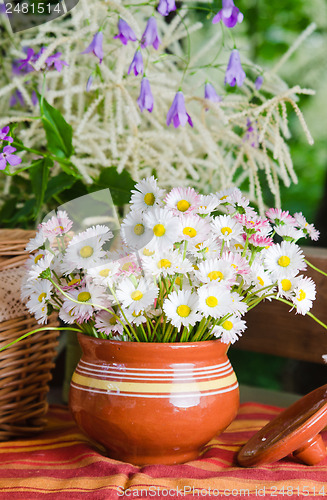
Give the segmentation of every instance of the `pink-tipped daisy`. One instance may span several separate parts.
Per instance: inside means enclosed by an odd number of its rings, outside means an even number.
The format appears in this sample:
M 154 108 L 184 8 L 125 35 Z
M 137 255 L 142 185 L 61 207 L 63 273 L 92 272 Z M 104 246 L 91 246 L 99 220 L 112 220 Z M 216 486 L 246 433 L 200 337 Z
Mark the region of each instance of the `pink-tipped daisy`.
M 198 208 L 200 200 L 200 196 L 193 188 L 189 187 L 185 188 L 183 187 L 176 187 L 171 190 L 167 195 L 164 200 L 166 204 L 167 208 L 171 209 L 175 215 L 184 214 L 189 214 Z
M 272 222 L 277 225 L 283 224 L 287 224 L 291 225 L 295 223 L 296 221 L 294 217 L 290 215 L 288 211 L 284 211 L 278 208 L 271 208 L 266 211 L 266 215 L 268 219 Z
M 66 233 L 72 228 L 73 222 L 69 218 L 66 211 L 59 210 L 56 215 L 53 215 L 48 221 L 41 223 L 41 230 L 45 238 L 47 238 L 51 241 L 57 237 L 62 235 Z

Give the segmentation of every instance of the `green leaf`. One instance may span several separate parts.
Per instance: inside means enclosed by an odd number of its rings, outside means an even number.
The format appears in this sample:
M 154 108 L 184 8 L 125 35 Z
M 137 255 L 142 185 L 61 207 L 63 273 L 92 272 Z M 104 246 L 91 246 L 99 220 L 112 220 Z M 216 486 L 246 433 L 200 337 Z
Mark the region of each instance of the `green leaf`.
M 53 161 L 48 158 L 42 158 L 44 159 L 37 160 L 33 162 L 29 170 L 29 174 L 31 182 L 33 193 L 35 197 L 36 202 L 35 209 L 35 216 L 37 215 L 43 203 L 49 175 L 49 170 L 53 165 Z
M 56 156 L 60 158 L 68 158 L 73 154 L 72 137 L 72 127 L 65 120 L 61 113 L 53 107 L 43 98 L 38 94 L 41 112 L 41 117 L 44 129 L 45 130 L 48 144 L 48 149 Z
M 129 203 L 131 194 L 131 190 L 135 187 L 135 182 L 127 171 L 124 170 L 121 174 L 118 173 L 116 167 L 108 167 L 103 170 L 100 175 L 98 179 L 94 182 L 102 188 L 109 188 L 112 198 L 114 204 L 120 206 L 124 205 Z
M 75 177 L 64 172 L 60 172 L 59 174 L 49 180 L 45 193 L 44 198 L 45 202 L 48 202 L 52 197 L 57 195 L 61 193 L 67 189 L 71 188 L 76 181 Z
M 62 170 L 67 174 L 73 176 L 77 179 L 81 179 L 83 177 L 82 176 L 75 165 L 69 161 L 58 158 L 54 159 L 59 163 Z

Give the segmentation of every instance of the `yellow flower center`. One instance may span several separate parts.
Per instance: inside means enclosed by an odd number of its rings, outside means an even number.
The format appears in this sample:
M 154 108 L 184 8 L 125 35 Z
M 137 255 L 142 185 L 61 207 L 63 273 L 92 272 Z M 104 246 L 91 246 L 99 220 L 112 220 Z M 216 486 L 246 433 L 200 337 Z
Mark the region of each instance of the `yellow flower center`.
M 110 326 L 111 325 L 115 325 L 116 323 L 116 318 L 113 316 L 112 316 L 109 321 Z
M 82 292 L 78 294 L 77 300 L 80 302 L 86 302 L 91 299 L 91 294 L 88 292 Z
M 291 281 L 288 279 L 282 279 L 281 282 L 281 284 L 283 291 L 289 291 L 291 289 L 292 285 Z
M 46 293 L 44 292 L 40 294 L 38 298 L 38 301 L 41 302 L 42 302 L 42 300 L 46 298 Z
M 146 248 L 144 248 L 143 251 L 143 255 L 148 256 L 150 256 L 154 255 L 155 251 L 151 251 Z
M 137 235 L 142 235 L 144 232 L 144 225 L 142 224 L 136 224 L 134 228 L 134 233 Z
M 306 294 L 303 289 L 300 289 L 298 299 L 300 301 L 304 300 L 306 298 Z
M 139 313 L 134 312 L 133 311 L 132 316 L 136 318 L 137 317 L 141 316 L 142 312 L 141 310 Z
M 84 246 L 80 249 L 79 253 L 82 258 L 88 258 L 92 256 L 94 252 L 93 248 L 91 246 L 87 245 L 85 246 Z
M 208 306 L 211 307 L 216 307 L 218 303 L 218 301 L 216 297 L 212 296 L 208 296 L 205 301 Z
M 128 271 L 133 267 L 133 263 L 131 262 L 127 262 L 123 264 L 122 269 L 124 271 Z
M 153 206 L 155 202 L 155 197 L 153 193 L 147 193 L 144 197 L 144 201 L 146 205 L 151 206 Z
M 105 278 L 108 277 L 109 273 L 110 273 L 110 269 L 109 268 L 105 268 L 107 269 L 104 269 L 100 271 L 99 270 L 99 274 L 100 276 Z
M 239 244 L 241 243 L 237 243 L 234 245 L 235 249 L 243 249 L 244 248 L 243 245 Z
M 40 254 L 36 256 L 34 260 L 35 265 L 43 256 L 44 258 L 44 255 L 42 254 Z
M 177 205 L 177 209 L 182 212 L 184 212 L 188 210 L 191 205 L 187 200 L 183 199 L 183 200 L 178 201 Z
M 176 311 L 179 316 L 181 317 L 185 317 L 189 316 L 189 315 L 191 311 L 190 307 L 187 305 L 181 305 L 179 306 L 178 306 Z
M 166 231 L 164 225 L 159 223 L 160 224 L 156 224 L 153 228 L 153 233 L 154 231 L 155 236 L 160 237 L 164 235 Z
M 140 300 L 143 296 L 143 293 L 141 291 L 137 290 L 136 290 L 132 292 L 131 297 L 132 299 L 136 301 Z
M 157 263 L 157 267 L 160 268 L 167 268 L 171 267 L 171 261 L 170 261 L 167 259 L 162 259 Z
M 227 198 L 227 195 L 223 196 L 219 199 L 222 200 L 223 200 Z
M 179 285 L 180 287 L 181 281 L 180 277 L 177 277 L 175 281 L 175 283 L 178 287 Z
M 192 267 L 195 269 L 193 270 L 199 270 L 199 268 L 195 263 Z
M 264 282 L 262 278 L 259 276 L 258 275 L 257 279 L 260 285 L 263 286 L 264 286 Z
M 220 281 L 225 278 L 224 277 L 223 273 L 219 271 L 212 271 L 207 274 L 209 275 L 207 275 L 210 280 L 211 281 L 216 280 Z
M 287 267 L 290 263 L 290 258 L 288 256 L 285 255 L 281 256 L 278 260 L 278 264 L 282 267 Z
M 233 323 L 231 321 L 227 320 L 225 320 L 222 325 L 222 327 L 226 330 L 231 330 L 233 327 Z
M 59 225 L 60 226 L 55 227 L 55 231 L 59 230 L 62 231 L 64 230 L 63 226 Z
M 68 286 L 73 286 L 79 283 L 80 283 L 81 279 L 74 278 L 76 279 L 72 279 L 68 284 Z
M 221 233 L 224 235 L 228 235 L 232 233 L 232 229 L 229 227 L 224 227 L 221 229 Z
M 197 231 L 194 228 L 190 227 L 185 227 L 183 230 L 183 234 L 190 237 L 191 238 L 195 237 L 197 235 Z

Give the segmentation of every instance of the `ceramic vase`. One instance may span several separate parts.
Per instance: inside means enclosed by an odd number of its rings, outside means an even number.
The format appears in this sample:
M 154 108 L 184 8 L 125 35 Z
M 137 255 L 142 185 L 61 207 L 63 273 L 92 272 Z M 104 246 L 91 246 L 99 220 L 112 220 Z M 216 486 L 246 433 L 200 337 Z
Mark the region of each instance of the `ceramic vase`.
M 111 458 L 139 465 L 160 463 L 165 464 L 183 463 L 197 458 L 203 446 L 227 427 L 235 417 L 239 406 L 239 390 L 236 376 L 226 354 L 228 346 L 217 340 L 191 343 L 139 343 L 104 340 L 78 334 L 78 338 L 82 351 L 82 357 L 72 377 L 69 400 L 70 408 L 76 423 L 87 435 L 103 445 Z

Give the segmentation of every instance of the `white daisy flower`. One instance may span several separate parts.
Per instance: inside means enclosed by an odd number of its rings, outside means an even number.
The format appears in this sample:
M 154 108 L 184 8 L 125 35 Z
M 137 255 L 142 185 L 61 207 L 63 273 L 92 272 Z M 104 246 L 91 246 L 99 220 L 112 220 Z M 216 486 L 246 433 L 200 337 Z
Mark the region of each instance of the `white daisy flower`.
M 230 344 L 228 343 L 234 344 L 238 340 L 241 335 L 242 337 L 242 332 L 246 329 L 246 325 L 245 321 L 241 320 L 236 316 L 232 316 L 227 319 L 220 325 L 215 326 L 212 333 L 215 337 L 220 339 L 223 343 Z
M 74 311 L 72 310 L 68 312 L 62 307 L 61 308 L 59 312 L 59 317 L 63 322 L 67 324 L 71 324 L 78 323 L 79 316 L 74 314 Z M 81 323 L 84 321 L 82 317 L 82 321 L 80 321 Z
M 157 277 L 161 275 L 164 276 L 177 274 L 178 273 L 185 274 L 192 271 L 193 269 L 191 262 L 185 258 L 175 250 L 170 250 L 162 252 L 156 252 L 155 255 L 149 258 L 142 259 L 142 266 L 146 274 Z
M 52 284 L 47 280 L 38 280 L 33 283 L 30 289 L 30 297 L 26 305 L 31 314 L 33 314 L 39 323 L 47 323 L 47 304 L 51 298 Z
M 227 262 L 217 259 L 209 259 L 205 261 L 198 264 L 198 270 L 195 270 L 195 274 L 202 283 L 219 282 L 223 283 L 227 286 L 230 286 L 234 284 L 236 280 L 236 272 L 234 268 Z
M 131 248 L 138 250 L 146 246 L 151 240 L 153 236 L 153 232 L 149 228 L 144 225 L 144 221 L 142 212 L 134 210 L 127 215 L 123 221 L 121 225 L 121 232 L 122 238 L 126 245 Z
M 150 281 L 144 278 L 140 278 L 139 280 L 132 280 L 129 278 L 124 278 L 119 284 L 116 290 L 116 296 L 124 308 L 128 308 L 131 313 L 135 312 L 137 314 L 153 304 L 158 295 L 158 287 L 156 286 Z
M 198 296 L 189 290 L 180 290 L 171 292 L 168 297 L 164 300 L 163 309 L 168 319 L 175 327 L 179 329 L 183 326 L 185 327 L 194 326 L 197 321 L 201 320 L 202 316 L 198 311 Z
M 218 318 L 224 316 L 229 312 L 231 303 L 231 295 L 229 291 L 225 286 L 218 284 L 208 284 L 200 287 L 197 292 L 199 297 L 199 310 L 205 317 L 210 316 L 214 318 Z
M 28 272 L 28 280 L 32 280 L 37 279 L 42 272 L 49 268 L 54 258 L 54 255 L 46 251 L 44 256 L 38 259 L 36 264 L 32 265 Z
M 90 283 L 87 284 L 77 289 L 69 291 L 69 295 L 73 299 L 81 303 L 78 303 L 66 298 L 63 303 L 63 308 L 66 313 L 71 313 L 77 318 L 77 322 L 87 321 L 92 315 L 95 310 L 99 310 L 102 307 L 109 307 L 110 305 L 105 293 L 105 289 L 101 286 Z
M 218 200 L 220 200 L 220 203 L 224 203 L 228 202 L 228 197 L 234 192 L 235 188 L 236 187 L 230 187 L 216 192 L 216 197 L 217 195 Z
M 147 322 L 146 318 L 144 315 L 144 311 L 141 311 L 137 313 L 136 312 L 132 312 L 128 309 L 124 309 L 124 314 L 128 322 L 137 326 L 141 325 L 142 324 Z
M 196 214 L 206 215 L 210 214 L 216 210 L 221 203 L 221 202 L 216 195 L 212 194 L 208 195 L 200 195 L 199 204 L 198 202 L 198 207 L 196 210 Z
M 276 244 L 264 251 L 264 262 L 266 269 L 273 275 L 273 279 L 286 278 L 294 276 L 301 270 L 306 270 L 306 265 L 304 261 L 304 256 L 302 250 L 293 242 L 282 241 L 282 244 Z
M 102 285 L 106 287 L 111 287 L 114 279 L 120 268 L 119 262 L 113 261 L 108 260 L 99 265 L 86 270 L 87 275 L 94 280 L 95 283 Z
M 242 234 L 244 233 L 242 225 L 234 219 L 229 215 L 221 215 L 216 217 L 215 217 L 211 223 L 211 226 L 216 233 L 218 238 L 226 243 L 228 248 L 233 240 L 233 243 L 238 242 L 243 243 L 243 239 Z
M 167 208 L 171 209 L 176 215 L 181 214 L 189 214 L 193 211 L 197 209 L 199 205 L 200 197 L 194 188 L 188 187 L 176 187 L 171 190 L 167 195 L 164 200 L 166 204 Z
M 58 236 L 60 236 L 66 233 L 72 228 L 73 222 L 69 218 L 67 212 L 59 210 L 58 212 L 45 222 L 41 223 L 41 229 L 43 234 L 45 238 L 49 239 L 50 242 Z
M 231 299 L 230 312 L 234 315 L 241 316 L 245 314 L 247 312 L 248 306 L 243 300 L 243 297 L 238 294 L 237 292 L 233 292 L 229 295 L 231 295 Z
M 144 217 L 144 225 L 152 231 L 152 240 L 145 246 L 151 250 L 164 250 L 172 246 L 178 239 L 179 219 L 171 214 L 169 211 L 161 208 L 157 208 L 152 211 L 145 214 Z
M 156 207 L 162 206 L 163 202 L 162 202 L 165 191 L 157 186 L 157 180 L 152 176 L 142 180 L 135 185 L 135 189 L 132 192 L 130 203 L 132 207 L 132 210 L 139 211 L 143 212 Z
M 257 296 L 262 296 L 272 291 L 273 287 L 270 291 L 269 289 L 262 290 L 262 288 L 265 288 L 274 284 L 271 275 L 265 270 L 263 266 L 255 264 L 253 264 L 251 268 L 251 275 L 252 283 L 254 284 L 253 291 L 255 291 Z
M 101 332 L 111 337 L 112 337 L 113 333 L 116 340 L 124 340 L 121 336 L 123 333 L 123 325 L 120 323 L 115 314 L 114 311 L 111 313 L 107 311 L 101 310 L 95 317 L 95 328 Z
M 220 244 L 218 243 L 217 239 L 212 237 L 207 239 L 202 242 L 195 245 L 194 247 L 191 245 L 187 252 L 198 258 L 203 259 L 214 258 L 219 256 L 221 248 Z
M 75 236 L 69 243 L 64 256 L 62 270 L 66 275 L 77 269 L 88 269 L 100 265 L 101 259 L 106 255 L 102 248 L 103 243 L 98 236 L 87 230 Z
M 296 307 L 296 312 L 304 315 L 311 309 L 312 305 L 312 301 L 315 300 L 316 294 L 316 289 L 314 281 L 310 278 L 302 276 L 298 277 L 296 285 L 294 289 L 295 297 L 291 298 Z
M 227 201 L 234 207 L 240 207 L 244 209 L 246 209 L 247 208 L 249 204 L 249 200 L 243 196 L 243 195 L 242 191 L 238 188 L 234 188 L 231 193 L 227 196 Z
M 278 296 L 280 296 L 284 297 L 288 299 L 291 299 L 294 294 L 293 292 L 297 282 L 297 278 L 295 277 L 291 277 L 291 276 L 287 278 L 280 278 L 277 283 L 278 289 Z
M 210 231 L 210 226 L 206 220 L 197 215 L 187 215 L 179 219 L 180 226 L 179 230 L 178 239 L 188 241 L 193 246 L 201 243 L 208 238 Z
M 275 227 L 275 231 L 276 233 L 287 241 L 287 240 L 291 241 L 292 240 L 297 240 L 301 238 L 306 237 L 305 236 L 304 232 L 300 229 L 294 228 L 296 227 L 289 225 L 285 224 L 283 225 L 279 225 Z
M 113 234 L 112 232 L 107 226 L 103 225 L 97 225 L 88 228 L 82 233 L 80 233 L 73 238 L 71 242 L 73 243 L 74 239 L 82 236 L 82 234 L 85 239 L 92 238 L 98 238 L 98 239 L 102 246 L 105 242 L 106 242 L 113 238 Z
M 28 252 L 32 252 L 37 249 L 44 245 L 46 239 L 42 231 L 43 230 L 39 230 L 34 238 L 30 239 L 26 246 L 25 250 Z

